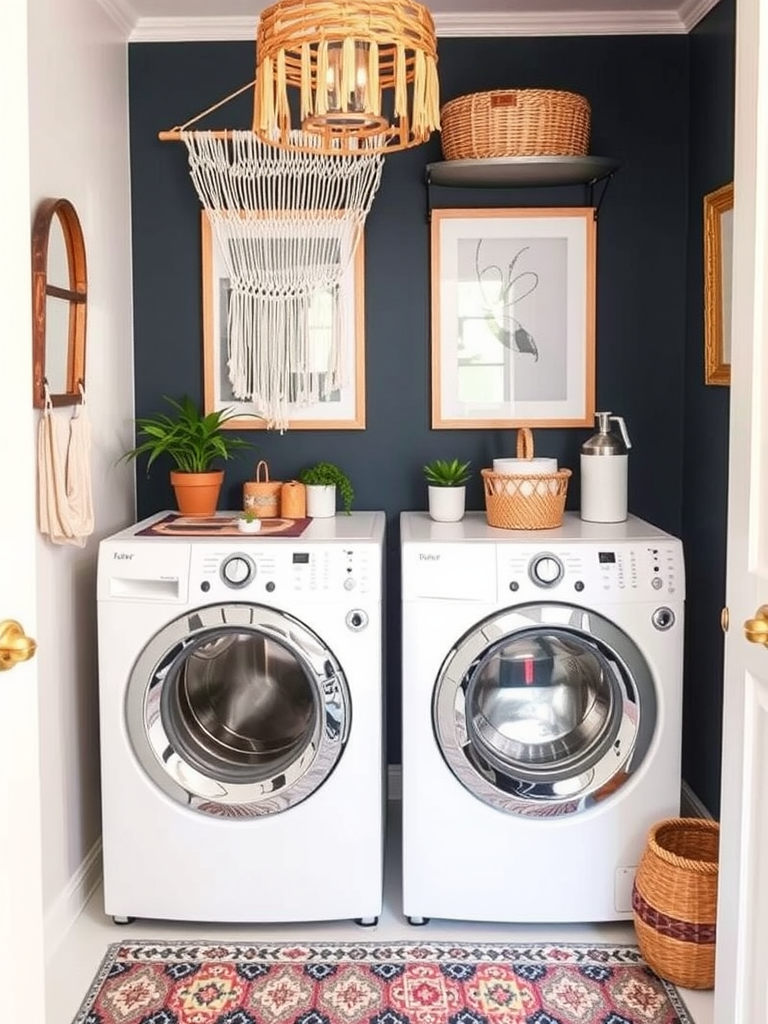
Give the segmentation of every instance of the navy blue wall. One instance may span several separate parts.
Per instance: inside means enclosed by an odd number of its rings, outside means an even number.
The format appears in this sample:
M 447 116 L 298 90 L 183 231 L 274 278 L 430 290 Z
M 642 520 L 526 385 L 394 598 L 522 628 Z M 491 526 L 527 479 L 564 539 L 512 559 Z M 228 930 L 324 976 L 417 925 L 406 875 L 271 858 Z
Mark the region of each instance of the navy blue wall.
M 624 414 L 634 443 L 630 461 L 630 510 L 679 535 L 683 528 L 684 394 L 693 369 L 687 364 L 686 318 L 693 301 L 686 269 L 689 241 L 689 119 L 690 38 L 685 36 L 602 37 L 440 40 L 441 99 L 495 87 L 567 88 L 588 96 L 593 111 L 592 154 L 614 157 L 623 163 L 603 199 L 598 226 L 597 348 L 597 407 Z M 274 478 L 290 478 L 308 462 L 325 457 L 345 467 L 354 482 L 357 508 L 384 508 L 389 521 L 389 762 L 399 763 L 399 581 L 397 517 L 400 510 L 427 507 L 421 464 L 435 456 L 470 458 L 478 472 L 496 454 L 509 453 L 514 440 L 508 432 L 479 430 L 431 431 L 429 424 L 429 255 L 424 166 L 440 157 L 439 135 L 425 146 L 387 157 L 383 179 L 366 227 L 367 427 L 365 431 L 250 433 L 257 450 L 228 465 L 222 507 L 239 507 L 243 480 L 251 478 L 256 458 L 267 458 Z M 157 141 L 157 132 L 181 122 L 252 79 L 254 50 L 250 43 L 135 44 L 130 47 L 131 153 L 133 212 L 136 407 L 138 416 L 160 409 L 164 393 L 202 399 L 200 207 L 187 171 L 185 147 Z M 504 190 L 431 188 L 434 206 L 584 205 L 583 188 Z M 575 471 L 568 508 L 579 508 L 578 451 L 589 430 L 549 430 L 536 431 L 537 454 L 554 456 Z M 174 505 L 164 470 L 137 479 L 140 516 Z M 211 116 L 203 127 L 248 127 L 251 99 L 245 97 Z M 479 473 L 468 490 L 469 507 L 483 508 Z M 687 759 L 694 788 L 699 759 Z
M 703 342 L 703 196 L 733 180 L 734 93 L 735 58 L 735 0 L 722 0 L 691 35 L 690 195 L 689 200 L 690 221 L 687 288 L 688 323 L 686 333 L 685 373 L 686 383 L 684 441 L 683 534 L 688 564 L 688 592 L 686 616 L 686 639 L 684 776 L 713 814 L 719 814 L 722 695 L 723 635 L 720 628 L 720 612 L 725 600 L 725 551 L 728 467 L 729 387 L 704 385 Z

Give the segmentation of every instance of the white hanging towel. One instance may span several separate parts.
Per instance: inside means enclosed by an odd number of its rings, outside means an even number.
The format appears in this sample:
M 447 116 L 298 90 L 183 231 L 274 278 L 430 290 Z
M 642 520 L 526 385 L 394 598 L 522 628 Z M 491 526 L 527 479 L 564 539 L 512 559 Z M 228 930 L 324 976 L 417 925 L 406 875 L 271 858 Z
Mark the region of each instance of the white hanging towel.
M 66 421 L 56 418 L 48 394 L 38 430 L 38 511 L 40 531 L 56 544 L 70 543 L 82 547 L 94 528 L 92 501 L 90 459 L 91 437 L 90 423 L 85 410 L 85 395 L 81 386 L 81 403 Z

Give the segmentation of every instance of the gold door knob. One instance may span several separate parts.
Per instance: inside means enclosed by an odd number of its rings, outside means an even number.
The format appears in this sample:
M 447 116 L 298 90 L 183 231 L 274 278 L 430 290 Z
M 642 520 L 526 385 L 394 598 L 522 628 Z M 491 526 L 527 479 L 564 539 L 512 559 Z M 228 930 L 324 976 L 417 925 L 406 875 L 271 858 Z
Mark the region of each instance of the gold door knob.
M 746 639 L 750 642 L 768 646 L 768 605 L 761 605 L 756 612 L 755 618 L 749 619 L 744 623 L 744 631 Z
M 0 621 L 0 671 L 11 669 L 18 663 L 29 659 L 34 656 L 37 646 L 36 641 L 26 636 L 22 627 L 17 621 L 7 619 Z

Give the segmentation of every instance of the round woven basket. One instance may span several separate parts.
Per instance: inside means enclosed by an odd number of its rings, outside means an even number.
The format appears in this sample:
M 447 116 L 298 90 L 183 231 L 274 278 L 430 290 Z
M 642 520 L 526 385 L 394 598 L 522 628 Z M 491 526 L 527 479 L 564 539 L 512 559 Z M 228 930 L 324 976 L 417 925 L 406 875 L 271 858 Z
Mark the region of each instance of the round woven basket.
M 531 530 L 557 528 L 562 522 L 571 470 L 563 469 L 554 473 L 533 475 L 501 473 L 484 468 L 481 472 L 484 487 L 487 523 L 491 526 L 506 529 Z M 518 429 L 516 441 L 517 459 L 532 460 L 534 453 L 533 436 L 531 430 L 527 427 Z
M 693 989 L 711 989 L 714 985 L 717 894 L 718 883 L 719 826 L 717 822 L 694 818 L 675 818 L 661 821 L 651 828 L 636 874 L 633 891 L 633 916 L 640 950 L 647 963 L 658 975 L 680 986 Z
M 445 160 L 532 156 L 584 156 L 588 151 L 591 116 L 590 106 L 585 97 L 571 92 L 537 89 L 498 90 L 461 96 L 447 102 L 441 109 L 441 144 Z

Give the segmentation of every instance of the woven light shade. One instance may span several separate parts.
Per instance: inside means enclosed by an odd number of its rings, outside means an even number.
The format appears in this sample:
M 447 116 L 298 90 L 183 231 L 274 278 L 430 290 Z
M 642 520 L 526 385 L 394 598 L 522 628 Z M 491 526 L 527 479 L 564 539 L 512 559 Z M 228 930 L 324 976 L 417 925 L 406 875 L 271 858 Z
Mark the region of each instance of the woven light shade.
M 440 126 L 436 42 L 433 19 L 424 6 L 411 0 L 284 0 L 262 11 L 257 34 L 257 71 L 254 95 L 254 132 L 265 142 L 287 149 L 304 149 L 294 127 L 318 137 L 320 145 L 311 152 L 351 154 L 397 151 L 423 143 Z

